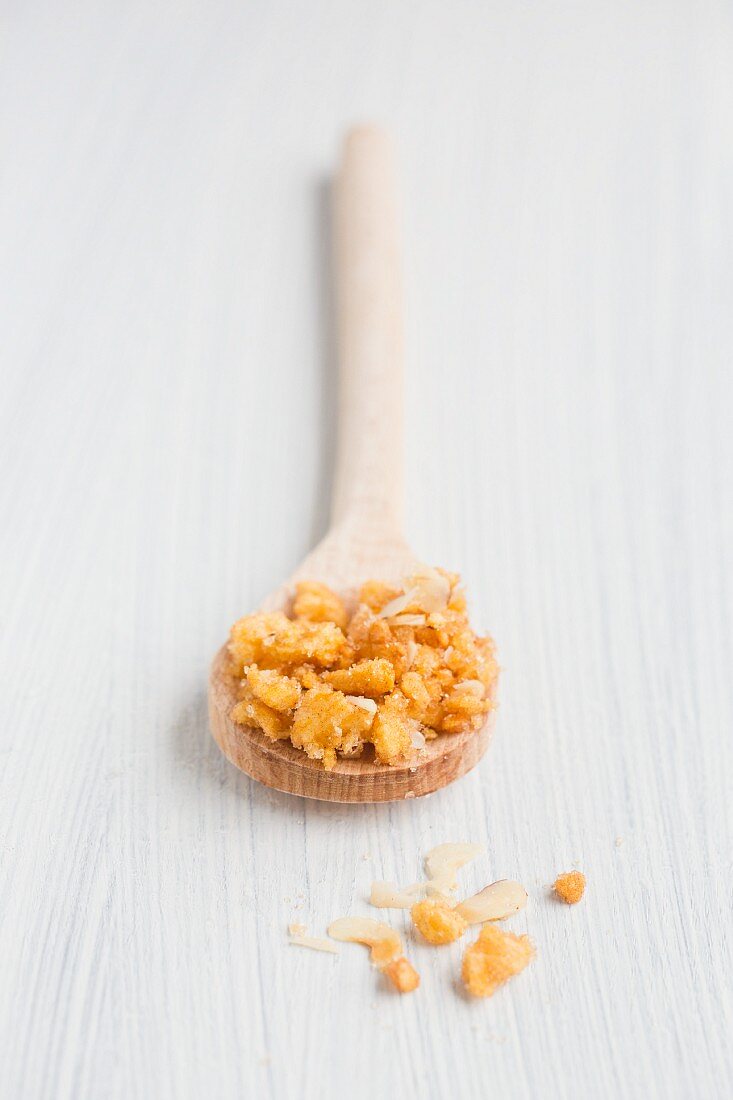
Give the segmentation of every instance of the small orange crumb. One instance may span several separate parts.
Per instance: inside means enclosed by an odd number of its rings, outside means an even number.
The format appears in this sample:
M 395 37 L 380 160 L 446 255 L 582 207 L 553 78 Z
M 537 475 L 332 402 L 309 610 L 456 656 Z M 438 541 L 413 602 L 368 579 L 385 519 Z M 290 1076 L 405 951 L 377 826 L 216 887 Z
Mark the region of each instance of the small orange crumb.
M 515 935 L 501 930 L 493 924 L 487 924 L 482 929 L 475 943 L 467 948 L 463 958 L 462 969 L 462 976 L 465 986 L 472 995 L 482 997 L 489 997 L 503 984 L 524 969 L 535 956 L 535 949 L 528 935 Z
M 411 909 L 411 915 L 413 922 L 424 938 L 431 944 L 440 945 L 451 943 L 461 937 L 468 926 L 467 922 L 462 915 L 441 901 L 425 900 L 414 904 Z
M 273 670 L 260 670 L 253 664 L 246 669 L 245 677 L 253 695 L 269 707 L 278 711 L 290 711 L 295 707 L 301 697 L 301 684 L 295 679 L 284 676 Z
M 316 623 L 327 622 L 332 622 L 343 630 L 347 626 L 348 618 L 346 609 L 339 596 L 324 584 L 312 581 L 304 581 L 296 584 L 296 594 L 293 605 L 293 618 Z
M 404 956 L 396 959 L 383 968 L 383 971 L 401 994 L 415 990 L 420 985 L 420 977 L 410 962 Z
M 578 903 L 581 899 L 584 893 L 586 882 L 585 875 L 579 871 L 572 871 L 558 876 L 554 884 L 554 889 L 559 898 L 566 903 L 571 905 Z
M 388 660 L 381 658 L 363 660 L 354 664 L 348 669 L 330 671 L 323 674 L 323 679 L 337 690 L 350 694 L 378 698 L 393 690 L 395 681 L 394 668 Z

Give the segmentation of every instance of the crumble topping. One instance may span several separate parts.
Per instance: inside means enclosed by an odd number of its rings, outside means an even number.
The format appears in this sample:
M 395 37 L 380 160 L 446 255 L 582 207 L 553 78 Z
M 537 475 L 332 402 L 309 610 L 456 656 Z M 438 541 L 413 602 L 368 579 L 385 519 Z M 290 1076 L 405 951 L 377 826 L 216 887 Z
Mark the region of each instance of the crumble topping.
M 477 636 L 470 627 L 464 595 L 457 575 L 425 566 L 406 579 L 400 590 L 373 579 L 362 585 L 353 614 L 340 596 L 324 585 L 310 580 L 298 583 L 289 617 L 282 612 L 261 612 L 241 618 L 231 629 L 229 648 L 232 675 L 238 680 L 240 699 L 230 712 L 234 722 L 259 728 L 272 740 L 285 739 L 330 770 L 340 757 L 359 756 L 367 744 L 373 745 L 376 761 L 392 765 L 417 760 L 425 743 L 443 733 L 458 733 L 481 729 L 494 703 L 498 671 L 492 639 Z M 437 866 L 430 878 L 441 878 Z

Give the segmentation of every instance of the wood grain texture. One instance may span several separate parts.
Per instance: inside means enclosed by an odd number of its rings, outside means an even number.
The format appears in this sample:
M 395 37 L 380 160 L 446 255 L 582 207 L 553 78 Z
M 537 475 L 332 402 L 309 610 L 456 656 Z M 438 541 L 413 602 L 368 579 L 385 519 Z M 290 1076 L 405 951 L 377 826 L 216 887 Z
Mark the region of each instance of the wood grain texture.
M 0 442 L 0 1093 L 14 1100 L 373 1096 L 727 1098 L 733 1089 L 731 980 L 733 439 L 731 435 L 733 94 L 731 11 L 724 3 L 452 3 L 236 4 L 22 5 L 6 16 L 0 47 L 0 356 L 2 375 Z M 481 766 L 427 799 L 358 808 L 294 799 L 253 784 L 225 761 L 207 733 L 207 666 L 235 614 L 255 606 L 323 534 L 330 495 L 335 389 L 325 184 L 345 122 L 381 118 L 397 135 L 406 194 L 406 533 L 423 558 L 464 572 L 476 623 L 496 635 L 503 672 L 497 733 Z M 461 949 L 406 942 L 423 984 L 411 997 L 390 996 L 356 946 L 332 958 L 286 946 L 286 923 L 298 919 L 317 936 L 336 915 L 364 913 L 371 878 L 415 881 L 426 848 L 457 839 L 485 842 L 488 854 L 463 874 L 467 892 L 501 876 L 522 880 L 531 900 L 512 926 L 534 936 L 539 959 L 491 1002 L 469 1003 L 455 987 Z M 575 864 L 589 876 L 585 900 L 572 910 L 552 902 L 546 886 Z

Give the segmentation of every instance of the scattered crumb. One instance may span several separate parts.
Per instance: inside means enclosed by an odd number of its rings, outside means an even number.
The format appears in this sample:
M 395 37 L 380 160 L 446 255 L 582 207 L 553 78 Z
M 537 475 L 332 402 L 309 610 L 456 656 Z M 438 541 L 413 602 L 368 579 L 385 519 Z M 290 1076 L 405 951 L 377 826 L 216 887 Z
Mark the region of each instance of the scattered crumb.
M 624 837 L 622 836 L 617 836 L 615 839 L 615 845 L 618 849 L 619 848 L 624 844 Z
M 585 875 L 579 871 L 571 871 L 558 876 L 554 884 L 554 888 L 555 892 L 560 899 L 570 905 L 578 903 L 581 899 L 585 890 L 586 880 Z
M 367 853 L 369 852 L 363 854 L 362 858 L 364 861 L 368 861 L 372 859 L 371 853 Z
M 383 971 L 400 993 L 406 993 L 414 990 L 420 985 L 420 977 L 410 962 L 404 957 L 400 957 L 384 967 Z
M 490 997 L 503 984 L 524 969 L 535 956 L 535 948 L 527 935 L 518 936 L 501 930 L 493 924 L 489 923 L 483 927 L 476 942 L 468 947 L 465 952 L 462 965 L 462 977 L 467 990 L 473 995 L 479 997 Z
M 424 900 L 413 905 L 411 909 L 411 917 L 416 928 L 429 943 L 436 945 L 442 945 L 450 943 L 460 938 L 468 927 L 467 921 L 455 910 L 451 908 L 444 902 L 433 900 Z

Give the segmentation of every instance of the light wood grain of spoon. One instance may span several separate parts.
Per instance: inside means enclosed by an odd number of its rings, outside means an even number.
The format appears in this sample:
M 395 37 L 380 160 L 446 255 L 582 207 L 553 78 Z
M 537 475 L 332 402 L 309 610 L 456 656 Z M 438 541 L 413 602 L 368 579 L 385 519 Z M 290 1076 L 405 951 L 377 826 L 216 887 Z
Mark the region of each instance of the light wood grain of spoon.
M 288 610 L 297 580 L 320 580 L 352 601 L 362 581 L 376 577 L 397 585 L 420 564 L 403 535 L 403 342 L 400 256 L 392 145 L 387 135 L 377 127 L 361 126 L 347 133 L 335 189 L 334 232 L 338 328 L 339 380 L 338 452 L 330 531 L 284 583 L 264 601 L 261 608 Z M 458 734 L 445 734 L 428 743 L 417 761 L 395 767 L 374 762 L 372 750 L 355 759 L 342 758 L 331 772 L 286 741 L 272 741 L 262 731 L 235 723 L 228 717 L 238 698 L 238 685 L 229 674 L 226 645 L 213 661 L 209 684 L 209 709 L 212 734 L 228 760 L 257 780 L 281 791 L 323 800 L 343 802 L 381 802 L 420 796 L 438 789 L 470 770 L 484 754 L 490 738 L 491 718 L 481 730 Z

